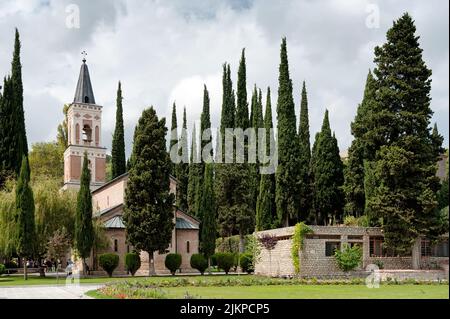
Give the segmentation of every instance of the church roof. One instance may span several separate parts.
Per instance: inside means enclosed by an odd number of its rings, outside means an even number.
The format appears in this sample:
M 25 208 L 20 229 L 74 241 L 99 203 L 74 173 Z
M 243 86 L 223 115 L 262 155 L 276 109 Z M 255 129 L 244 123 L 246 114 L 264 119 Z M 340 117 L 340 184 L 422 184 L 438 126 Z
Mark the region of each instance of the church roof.
M 87 64 L 84 58 L 81 66 L 78 81 L 74 98 L 74 103 L 84 103 L 95 104 L 95 100 L 91 83 Z
M 199 229 L 199 227 L 193 224 L 187 220 L 183 218 L 179 217 L 177 217 L 176 220 L 176 229 L 195 229 L 193 230 Z
M 104 222 L 104 227 L 107 228 L 125 228 L 125 226 L 123 222 L 122 216 L 119 216 L 117 215 L 108 220 Z

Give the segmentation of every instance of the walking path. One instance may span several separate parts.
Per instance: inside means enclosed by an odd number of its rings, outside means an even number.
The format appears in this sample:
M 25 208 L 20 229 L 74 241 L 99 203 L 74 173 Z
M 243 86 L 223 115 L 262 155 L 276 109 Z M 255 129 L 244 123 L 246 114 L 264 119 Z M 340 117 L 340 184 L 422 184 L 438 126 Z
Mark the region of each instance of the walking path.
M 5 287 L 0 287 L 0 299 L 92 299 L 85 295 L 86 292 L 92 290 L 100 288 L 102 285 L 83 284 L 79 285 L 73 284 L 72 285 L 50 286 L 27 286 Z

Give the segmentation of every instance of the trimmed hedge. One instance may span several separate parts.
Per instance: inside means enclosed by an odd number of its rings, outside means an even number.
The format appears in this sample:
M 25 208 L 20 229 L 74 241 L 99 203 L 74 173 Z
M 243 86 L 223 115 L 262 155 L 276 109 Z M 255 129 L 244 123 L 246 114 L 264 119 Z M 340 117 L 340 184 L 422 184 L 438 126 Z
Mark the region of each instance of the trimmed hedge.
M 229 271 L 235 264 L 235 254 L 231 253 L 216 253 L 216 257 L 218 268 L 222 269 L 227 275 Z
M 201 274 L 202 275 L 204 275 L 204 271 L 208 268 L 208 261 L 203 255 L 199 254 L 194 254 L 191 256 L 190 263 L 191 267 L 198 270 Z
M 249 274 L 253 272 L 254 271 L 253 262 L 253 258 L 252 254 L 248 253 L 245 253 L 240 256 L 240 265 L 243 271 L 247 272 Z
M 169 269 L 172 275 L 175 275 L 176 269 L 177 271 L 180 267 L 182 262 L 182 258 L 181 254 L 175 253 L 171 253 L 167 255 L 165 259 L 165 267 Z
M 101 254 L 99 257 L 99 265 L 108 273 L 109 277 L 112 277 L 113 272 L 117 267 L 119 263 L 119 257 L 117 254 L 109 253 L 104 253 L 106 254 Z
M 0 264 L 0 276 L 6 272 L 6 267 L 2 264 Z
M 141 262 L 140 255 L 137 253 L 133 252 L 131 253 L 127 253 L 125 256 L 125 262 L 127 270 L 131 273 L 132 276 L 134 276 L 136 272 L 140 267 L 141 266 Z

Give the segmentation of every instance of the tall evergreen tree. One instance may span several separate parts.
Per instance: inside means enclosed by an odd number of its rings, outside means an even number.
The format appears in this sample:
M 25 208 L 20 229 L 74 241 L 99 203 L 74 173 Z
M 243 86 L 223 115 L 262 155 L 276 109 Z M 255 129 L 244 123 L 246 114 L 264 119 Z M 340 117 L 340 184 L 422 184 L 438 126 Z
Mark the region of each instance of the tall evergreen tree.
M 436 176 L 436 162 L 439 156 L 437 145 L 433 142 L 430 126 L 430 120 L 433 113 L 430 106 L 431 72 L 423 60 L 414 22 L 409 14 L 405 13 L 401 18 L 394 22 L 392 28 L 388 30 L 386 43 L 375 48 L 375 67 L 374 72 L 377 82 L 376 98 L 379 110 L 372 119 L 378 129 L 372 134 L 381 137 L 384 146 L 377 152 L 373 165 L 374 187 L 367 205 L 370 210 L 383 220 L 386 245 L 400 252 L 407 251 L 420 235 L 434 237 L 438 235 L 436 230 L 441 228 L 436 225 L 436 193 L 439 188 L 439 182 Z M 413 254 L 413 267 L 418 267 L 418 256 Z
M 280 54 L 279 79 L 277 110 L 278 129 L 277 131 L 278 153 L 278 164 L 276 174 L 276 198 L 277 212 L 280 222 L 284 226 L 288 226 L 293 219 L 295 221 L 298 215 L 299 197 L 299 152 L 296 125 L 295 107 L 292 92 L 292 82 L 290 78 L 289 71 L 286 43 L 286 38 L 282 38 Z
M 16 124 L 14 121 L 15 115 L 15 111 L 13 99 L 13 86 L 10 77 L 5 77 L 3 85 L 3 97 L 0 104 L 0 188 L 3 184 L 5 178 L 15 174 L 16 164 L 16 159 L 18 144 L 17 135 L 15 134 Z
M 80 180 L 80 188 L 77 197 L 77 206 L 75 222 L 75 246 L 77 251 L 83 262 L 83 273 L 86 274 L 86 268 L 85 259 L 89 257 L 94 243 L 94 230 L 92 220 L 92 197 L 90 188 L 91 174 L 88 164 L 88 159 L 87 154 L 85 151 L 83 162 L 81 179 Z
M 126 172 L 126 161 L 125 150 L 124 131 L 123 114 L 122 101 L 123 99 L 122 95 L 121 82 L 119 81 L 118 85 L 116 101 L 116 121 L 112 144 L 112 149 L 111 153 L 112 157 L 112 168 L 111 166 L 112 174 L 112 179 L 123 174 Z
M 372 114 L 377 111 L 377 105 L 375 100 L 376 82 L 370 69 L 366 81 L 363 99 L 357 110 L 357 114 L 354 121 L 351 124 L 351 129 L 354 139 L 348 151 L 348 160 L 345 169 L 345 180 L 343 188 L 346 202 L 345 207 L 345 214 L 352 215 L 358 217 L 364 214 L 365 206 L 364 173 L 364 160 L 373 161 L 376 151 L 380 146 L 380 140 L 371 138 L 372 134 L 376 129 L 371 122 Z
M 163 253 L 169 246 L 172 236 L 174 214 L 173 209 L 174 195 L 170 193 L 170 159 L 166 149 L 166 137 L 167 131 L 165 118 L 159 120 L 153 107 L 143 111 L 135 130 L 132 154 L 133 161 L 129 173 L 129 179 L 125 195 L 124 221 L 129 242 L 138 250 L 146 251 L 149 255 L 149 275 L 153 275 L 155 271 L 154 266 L 154 252 Z
M 11 78 L 13 89 L 13 97 L 15 112 L 15 117 L 13 123 L 15 124 L 18 144 L 17 143 L 16 158 L 16 173 L 19 174 L 20 168 L 20 164 L 24 155 L 28 158 L 28 147 L 26 133 L 24 112 L 23 103 L 23 95 L 22 72 L 22 67 L 20 58 L 20 54 L 21 44 L 18 31 L 16 27 L 15 34 L 15 39 L 13 56 L 12 65 Z
M 256 231 L 265 230 L 277 226 L 276 206 L 275 199 L 275 174 L 262 174 L 259 187 L 256 210 Z M 269 131 L 273 128 L 272 116 L 272 112 L 270 92 L 270 88 L 268 86 L 267 93 L 266 106 L 264 120 L 264 126 L 266 130 L 266 155 L 270 156 L 270 144 L 275 145 L 273 131 Z
M 246 77 L 246 68 L 245 49 L 242 50 L 241 58 L 238 71 L 237 90 L 237 100 L 236 111 L 235 126 L 244 130 L 249 127 L 249 114 L 247 98 Z
M 214 254 L 215 250 L 216 232 L 217 227 L 216 224 L 216 216 L 215 197 L 214 193 L 213 170 L 213 163 L 207 163 L 205 168 L 205 172 L 203 188 L 201 201 L 200 208 L 200 215 L 202 216 L 201 239 L 200 249 L 203 255 L 207 257 L 210 262 L 210 257 Z
M 184 108 L 183 115 L 183 122 L 182 131 L 179 140 L 179 154 L 181 161 L 176 167 L 176 176 L 178 180 L 177 191 L 177 205 L 180 209 L 184 211 L 188 211 L 188 195 L 189 173 L 189 165 L 188 144 L 187 127 L 186 112 L 186 108 Z
M 328 110 L 326 110 L 321 131 L 316 137 L 312 162 L 312 170 L 314 178 L 314 202 L 315 220 L 316 224 L 323 224 L 327 225 L 331 221 L 341 221 L 343 205 L 341 188 L 343 183 L 343 164 L 339 155 L 339 150 L 336 139 L 331 132 L 328 115 Z
M 21 162 L 21 168 L 16 190 L 16 212 L 17 234 L 18 235 L 16 249 L 19 256 L 23 258 L 24 272 L 24 279 L 27 280 L 27 259 L 33 257 L 35 252 L 36 235 L 35 222 L 35 209 L 33 193 L 32 189 L 29 183 L 30 172 L 28 162 L 25 155 L 24 155 Z
M 169 155 L 172 150 L 173 147 L 177 144 L 178 138 L 178 126 L 177 121 L 176 106 L 175 101 L 173 104 L 171 122 L 170 142 Z M 177 165 L 173 162 L 171 162 L 171 174 L 176 177 L 176 167 Z
M 301 96 L 300 119 L 298 136 L 299 135 L 299 186 L 299 197 L 300 201 L 299 206 L 299 211 L 298 220 L 304 221 L 308 218 L 311 208 L 310 204 L 312 199 L 310 172 L 311 151 L 309 125 L 308 104 L 306 86 L 305 82 L 303 82 Z
M 188 180 L 188 195 L 187 199 L 188 203 L 188 209 L 189 213 L 195 216 L 199 217 L 197 198 L 197 193 L 199 181 L 200 168 L 199 161 L 200 163 L 199 156 L 197 146 L 197 141 L 196 128 L 194 123 L 192 134 L 191 148 L 190 155 L 189 173 Z

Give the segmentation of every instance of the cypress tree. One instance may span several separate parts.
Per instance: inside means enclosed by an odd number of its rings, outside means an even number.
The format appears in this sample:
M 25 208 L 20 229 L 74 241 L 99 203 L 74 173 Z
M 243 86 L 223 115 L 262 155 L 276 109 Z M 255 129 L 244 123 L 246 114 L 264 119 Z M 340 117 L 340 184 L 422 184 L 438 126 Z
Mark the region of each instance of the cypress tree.
M 351 125 L 351 129 L 354 139 L 348 151 L 348 160 L 345 169 L 345 180 L 343 188 L 346 202 L 345 207 L 345 214 L 352 215 L 358 217 L 364 214 L 365 206 L 364 173 L 364 160 L 373 160 L 376 152 L 380 145 L 380 140 L 371 140 L 370 136 L 371 126 L 371 118 L 373 113 L 377 111 L 375 98 L 376 86 L 376 82 L 370 69 L 366 81 L 363 99 L 361 103 L 358 107 L 357 114 Z
M 15 34 L 15 39 L 13 56 L 12 65 L 11 80 L 13 88 L 14 117 L 13 120 L 17 142 L 17 145 L 15 161 L 15 171 L 18 175 L 21 168 L 20 165 L 23 155 L 25 155 L 28 161 L 28 149 L 25 125 L 25 121 L 23 103 L 22 69 L 20 57 L 20 53 L 21 45 L 18 31 L 16 27 Z
M 246 77 L 246 68 L 245 49 L 242 50 L 241 58 L 238 71 L 237 90 L 237 102 L 236 111 L 235 126 L 244 130 L 249 127 L 249 115 L 247 98 Z
M 216 212 L 213 179 L 213 163 L 207 163 L 205 167 L 205 172 L 203 188 L 201 201 L 200 208 L 200 213 L 202 217 L 201 238 L 201 242 L 200 246 L 202 254 L 208 258 L 208 261 L 210 261 L 210 257 L 214 254 L 215 250 L 216 232 Z
M 24 155 L 21 162 L 21 168 L 17 184 L 16 193 L 16 211 L 17 233 L 18 237 L 17 240 L 16 249 L 19 256 L 23 258 L 24 272 L 24 279 L 27 280 L 27 259 L 33 257 L 35 252 L 36 233 L 35 224 L 35 209 L 33 193 L 31 186 L 29 184 L 30 172 L 27 157 Z
M 299 207 L 299 214 L 298 219 L 305 222 L 308 217 L 311 209 L 310 205 L 312 198 L 311 190 L 310 169 L 311 154 L 310 141 L 309 122 L 308 107 L 307 94 L 305 82 L 303 84 L 301 95 L 300 121 L 299 126 L 299 182 L 300 180 L 299 189 L 299 196 L 300 200 Z
M 275 174 L 262 174 L 261 177 L 256 209 L 256 229 L 257 231 L 269 229 L 277 226 L 276 206 L 275 199 Z M 275 145 L 274 140 L 274 133 L 269 130 L 273 128 L 272 116 L 272 112 L 270 92 L 270 88 L 268 86 L 267 93 L 266 106 L 264 120 L 264 126 L 266 130 L 266 155 L 270 155 L 270 142 L 272 139 L 272 145 Z
M 15 112 L 13 98 L 13 86 L 10 77 L 4 78 L 3 91 L 3 97 L 0 104 L 0 186 L 2 186 L 5 178 L 11 175 L 15 175 L 16 163 L 16 159 L 18 144 L 17 135 L 15 134 L 16 124 L 14 121 L 15 116 Z
M 77 197 L 77 207 L 75 219 L 75 247 L 83 262 L 83 273 L 86 274 L 85 259 L 89 257 L 94 243 L 94 230 L 92 222 L 92 197 L 90 188 L 91 174 L 88 164 L 88 159 L 87 154 L 85 151 L 83 162 L 82 173 L 80 181 L 80 188 Z
M 186 113 L 186 108 L 184 108 L 183 115 L 183 125 L 181 134 L 179 140 L 179 154 L 181 158 L 181 162 L 176 166 L 176 176 L 178 180 L 177 191 L 177 205 L 179 209 L 184 211 L 188 211 L 188 195 L 189 173 L 189 165 L 188 144 L 187 128 Z
M 384 144 L 377 153 L 373 162 L 374 188 L 366 206 L 380 218 L 382 218 L 385 232 L 385 241 L 387 246 L 400 252 L 406 252 L 421 234 L 433 239 L 439 234 L 435 231 L 442 228 L 436 225 L 436 193 L 439 188 L 439 182 L 436 176 L 436 162 L 439 156 L 438 147 L 433 141 L 430 126 L 432 111 L 430 107 L 431 72 L 423 60 L 414 22 L 409 14 L 405 13 L 401 18 L 394 22 L 392 28 L 388 30 L 386 43 L 375 48 L 375 59 L 376 67 L 374 71 L 377 83 L 376 99 L 379 110 L 372 119 L 376 128 L 371 135 L 380 136 Z M 418 267 L 418 256 L 413 253 L 413 266 Z
M 173 147 L 177 144 L 178 138 L 178 134 L 177 132 L 178 128 L 176 110 L 176 106 L 175 101 L 173 104 L 171 122 L 170 142 L 169 155 L 171 152 Z M 178 165 L 173 162 L 171 162 L 171 174 L 176 177 L 176 167 Z
M 125 152 L 124 129 L 123 116 L 122 99 L 123 101 L 122 95 L 121 82 L 119 81 L 118 85 L 116 101 L 116 121 L 112 144 L 112 152 L 111 150 L 112 158 L 112 168 L 111 166 L 112 174 L 112 179 L 123 174 L 126 172 L 126 159 Z
M 128 241 L 138 250 L 146 251 L 149 255 L 149 275 L 154 274 L 154 252 L 164 253 L 170 243 L 172 236 L 174 214 L 173 209 L 174 195 L 170 193 L 170 159 L 166 149 L 166 137 L 167 131 L 165 118 L 159 120 L 153 107 L 144 110 L 135 130 L 132 154 L 133 161 L 129 174 L 129 178 L 125 194 L 125 204 L 123 217 L 126 228 Z
M 189 213 L 195 216 L 199 217 L 198 206 L 196 201 L 197 197 L 197 192 L 199 180 L 199 173 L 200 169 L 199 162 L 199 157 L 197 147 L 197 143 L 196 128 L 194 123 L 192 135 L 190 158 L 189 170 L 188 183 L 188 195 L 187 199 L 188 203 L 188 209 Z
M 278 218 L 283 226 L 289 226 L 291 220 L 295 221 L 298 215 L 299 197 L 299 165 L 298 161 L 299 157 L 299 152 L 296 125 L 295 107 L 292 94 L 292 82 L 290 78 L 289 71 L 286 43 L 286 38 L 283 38 L 280 53 L 279 82 L 277 108 L 278 132 L 277 130 L 278 154 L 278 164 L 276 174 L 276 201 Z
M 328 115 L 328 110 L 326 110 L 321 131 L 316 137 L 312 162 L 312 168 L 314 179 L 314 200 L 315 220 L 316 224 L 322 224 L 326 225 L 330 220 L 337 221 L 342 220 L 342 213 L 343 205 L 341 188 L 343 183 L 343 164 L 339 155 L 339 150 L 336 138 L 331 133 Z

